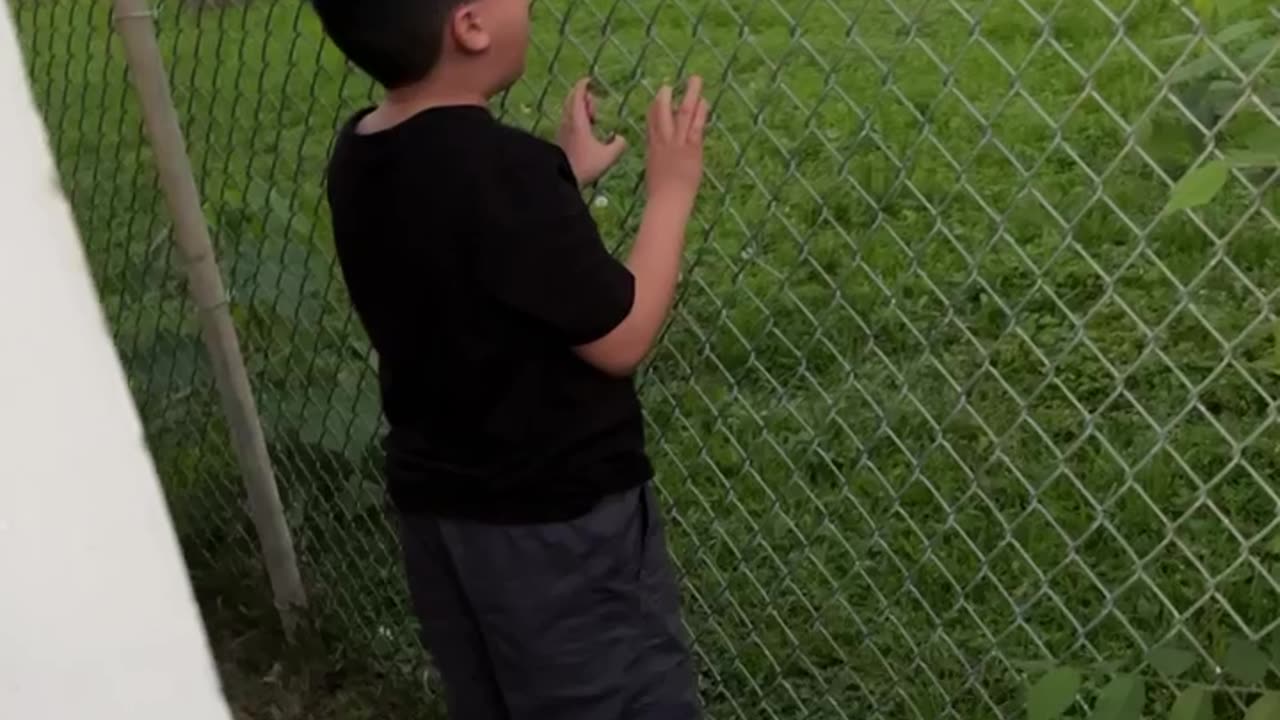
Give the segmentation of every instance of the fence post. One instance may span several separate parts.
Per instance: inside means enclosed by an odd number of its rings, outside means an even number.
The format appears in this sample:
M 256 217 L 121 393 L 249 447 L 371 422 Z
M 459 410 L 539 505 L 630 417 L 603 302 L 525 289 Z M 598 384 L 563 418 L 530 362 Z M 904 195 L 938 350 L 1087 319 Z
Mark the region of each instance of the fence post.
M 114 0 L 114 24 L 122 39 L 133 84 L 137 92 L 166 202 L 174 223 L 174 237 L 187 268 L 189 291 L 198 310 L 203 338 L 232 435 L 234 449 L 247 489 L 250 509 L 275 599 L 286 633 L 292 633 L 296 619 L 294 611 L 307 605 L 290 530 L 286 522 L 265 438 L 204 215 L 199 194 L 156 37 L 153 11 L 146 0 Z

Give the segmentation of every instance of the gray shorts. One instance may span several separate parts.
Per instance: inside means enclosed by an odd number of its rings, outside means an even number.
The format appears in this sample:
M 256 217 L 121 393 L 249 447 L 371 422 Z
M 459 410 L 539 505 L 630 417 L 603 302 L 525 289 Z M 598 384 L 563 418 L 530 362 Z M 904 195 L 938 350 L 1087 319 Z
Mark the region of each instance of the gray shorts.
M 443 681 L 450 719 L 459 720 L 693 720 L 700 717 L 695 674 L 680 617 L 679 590 L 666 546 L 661 516 L 651 489 L 647 486 L 608 498 L 583 517 L 568 522 L 537 525 L 495 526 L 409 514 L 401 516 L 401 538 L 413 605 L 422 628 L 422 639 Z

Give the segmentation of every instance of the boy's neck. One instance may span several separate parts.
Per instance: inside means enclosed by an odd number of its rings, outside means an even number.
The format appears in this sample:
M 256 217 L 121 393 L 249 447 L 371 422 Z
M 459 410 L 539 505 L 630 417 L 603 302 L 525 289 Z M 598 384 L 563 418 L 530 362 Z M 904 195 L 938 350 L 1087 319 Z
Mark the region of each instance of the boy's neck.
M 390 128 L 430 108 L 465 106 L 488 107 L 488 94 L 459 87 L 453 87 L 434 78 L 429 78 L 417 83 L 387 91 L 379 106 L 362 120 L 358 131 L 365 133 L 371 133 Z
M 382 105 L 389 108 L 399 108 L 421 110 L 433 107 L 466 105 L 487 106 L 488 99 L 485 93 L 458 88 L 440 87 L 436 84 L 425 82 L 388 91 L 385 96 Z
M 419 111 L 433 107 L 466 105 L 487 106 L 490 94 L 484 80 L 475 76 L 474 70 L 464 67 L 455 67 L 443 62 L 431 74 L 415 83 L 386 92 L 384 104 L 390 107 L 413 108 Z

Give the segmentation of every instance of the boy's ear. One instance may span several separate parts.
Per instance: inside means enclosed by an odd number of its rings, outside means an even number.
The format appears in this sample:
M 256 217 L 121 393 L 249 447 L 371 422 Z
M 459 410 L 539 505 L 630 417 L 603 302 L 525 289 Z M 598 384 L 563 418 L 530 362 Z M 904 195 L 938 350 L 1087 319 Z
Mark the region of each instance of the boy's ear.
M 488 50 L 492 42 L 490 34 L 486 28 L 478 6 L 474 3 L 464 3 L 457 8 L 451 16 L 450 29 L 453 39 L 461 51 L 468 53 L 481 53 Z

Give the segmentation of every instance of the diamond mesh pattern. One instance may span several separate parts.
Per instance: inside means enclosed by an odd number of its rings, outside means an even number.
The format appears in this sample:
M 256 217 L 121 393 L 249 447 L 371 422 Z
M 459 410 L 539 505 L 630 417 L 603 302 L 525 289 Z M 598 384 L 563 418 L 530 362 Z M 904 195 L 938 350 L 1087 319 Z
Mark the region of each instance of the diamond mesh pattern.
M 508 121 L 547 133 L 571 81 L 588 71 L 598 79 L 612 127 L 639 141 L 644 108 L 659 84 L 697 69 L 708 78 L 715 102 L 707 187 L 691 235 L 689 263 L 676 315 L 640 385 L 709 708 L 714 718 L 1014 718 L 1029 662 L 1122 660 L 1174 636 L 1211 657 L 1227 635 L 1273 633 L 1280 617 L 1280 501 L 1278 467 L 1280 208 L 1276 165 L 1232 168 L 1223 191 L 1206 207 L 1164 214 L 1172 185 L 1189 168 L 1224 156 L 1239 124 L 1280 132 L 1277 44 L 1217 42 L 1188 9 L 1148 0 L 540 0 L 528 78 L 496 103 Z M 260 0 L 225 7 L 162 7 L 157 22 L 307 579 L 321 616 L 352 651 L 403 674 L 418 664 L 377 477 L 379 417 L 367 349 L 336 276 L 321 180 L 334 128 L 374 91 L 324 40 L 304 3 Z M 171 253 L 168 229 L 105 3 L 13 1 L 31 73 L 198 585 L 207 597 L 235 585 L 267 598 L 217 402 Z M 639 224 L 642 160 L 634 152 L 591 198 L 603 231 L 622 245 Z M 1244 84 L 1224 109 L 1207 115 L 1176 78 L 1213 63 L 1216 82 Z M 1280 37 L 1280 18 L 1259 2 L 1253 16 L 1264 39 Z

